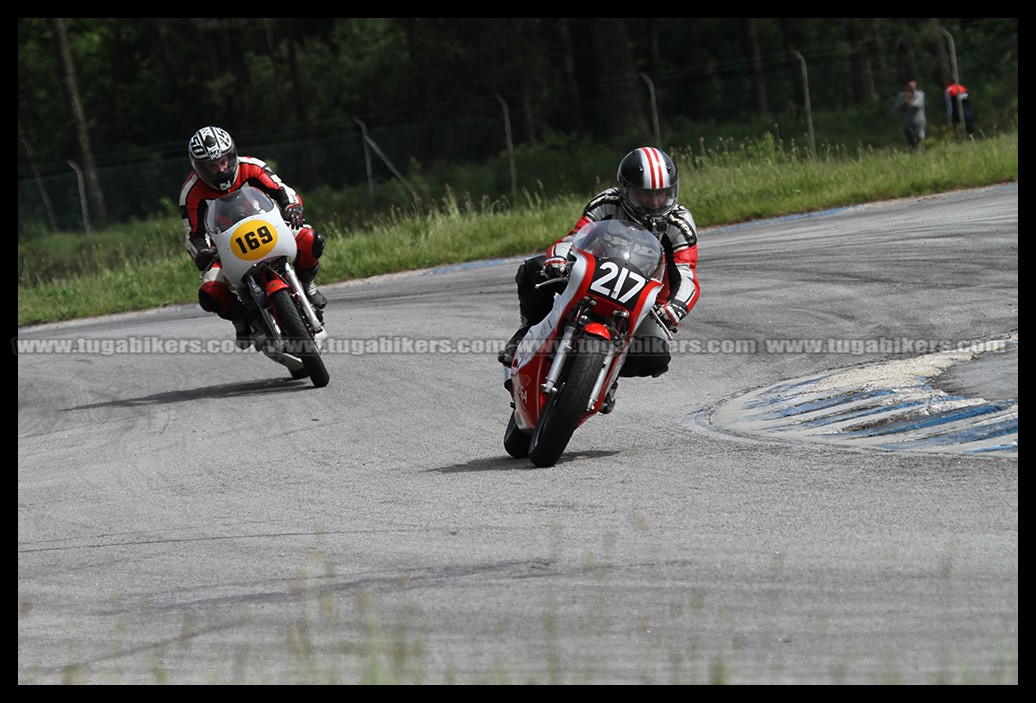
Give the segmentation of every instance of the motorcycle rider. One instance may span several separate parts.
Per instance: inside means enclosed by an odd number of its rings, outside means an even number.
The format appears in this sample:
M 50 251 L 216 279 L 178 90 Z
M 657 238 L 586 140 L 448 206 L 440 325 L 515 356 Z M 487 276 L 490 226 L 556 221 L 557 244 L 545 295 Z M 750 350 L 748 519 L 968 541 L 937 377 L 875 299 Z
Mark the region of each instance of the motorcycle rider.
M 234 323 L 237 347 L 245 350 L 251 345 L 250 332 L 243 310 L 230 290 L 229 282 L 222 272 L 217 251 L 204 230 L 205 214 L 210 202 L 249 184 L 263 191 L 280 206 L 284 219 L 294 229 L 298 252 L 295 260 L 296 272 L 310 301 L 319 312 L 326 306 L 326 299 L 315 286 L 315 279 L 325 244 L 325 238 L 304 221 L 302 198 L 281 180 L 264 161 L 250 156 L 239 156 L 235 143 L 227 131 L 219 127 L 206 126 L 194 133 L 187 144 L 192 171 L 180 189 L 179 208 L 183 223 L 186 247 L 196 266 L 203 274 L 198 294 L 200 307 Z
M 655 308 L 665 324 L 672 332 L 696 304 L 700 293 L 696 272 L 697 258 L 697 239 L 696 226 L 690 211 L 679 203 L 679 175 L 677 167 L 668 154 L 655 147 L 641 147 L 629 152 L 621 161 L 617 170 L 617 185 L 604 190 L 590 200 L 573 228 L 547 249 L 546 253 L 527 259 L 519 266 L 516 277 L 521 325 L 497 357 L 505 367 L 510 367 L 519 344 L 531 327 L 546 317 L 552 307 L 555 289 L 546 286 L 536 289 L 537 284 L 566 274 L 570 263 L 569 252 L 576 233 L 588 222 L 617 218 L 634 221 L 658 237 L 666 258 L 665 273 Z M 638 329 L 619 377 L 658 377 L 667 371 L 671 356 L 667 333 L 649 316 Z M 614 409 L 617 382 L 609 390 L 600 413 L 607 414 Z

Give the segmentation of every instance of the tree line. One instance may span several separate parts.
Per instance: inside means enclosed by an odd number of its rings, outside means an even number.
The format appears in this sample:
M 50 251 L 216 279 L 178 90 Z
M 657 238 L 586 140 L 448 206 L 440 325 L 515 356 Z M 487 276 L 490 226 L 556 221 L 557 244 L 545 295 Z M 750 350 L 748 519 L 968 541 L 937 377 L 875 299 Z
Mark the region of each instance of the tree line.
M 956 37 L 955 49 L 969 58 L 965 68 L 984 81 L 1017 78 L 1017 18 L 259 18 L 18 18 L 18 118 L 20 179 L 74 165 L 85 173 L 93 212 L 103 221 L 103 197 L 91 175 L 99 165 L 163 158 L 184 151 L 189 134 L 206 123 L 224 125 L 240 142 L 316 138 L 355 127 L 357 121 L 384 127 L 494 114 L 507 107 L 517 143 L 533 146 L 553 134 L 607 141 L 629 133 L 652 134 L 653 106 L 667 117 L 716 122 L 751 119 L 801 110 L 805 91 L 829 108 L 881 104 L 906 79 L 919 76 L 934 84 L 950 77 L 956 61 L 944 36 Z M 797 57 L 805 56 L 811 70 L 808 87 Z M 443 144 L 435 144 L 436 154 L 452 154 Z M 996 45 L 996 52 L 974 50 Z

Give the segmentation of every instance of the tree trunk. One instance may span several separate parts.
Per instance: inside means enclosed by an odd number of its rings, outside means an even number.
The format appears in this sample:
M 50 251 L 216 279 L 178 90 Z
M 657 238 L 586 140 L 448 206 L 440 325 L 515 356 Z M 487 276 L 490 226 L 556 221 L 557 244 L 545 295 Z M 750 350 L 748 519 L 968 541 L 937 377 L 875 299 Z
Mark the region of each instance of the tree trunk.
M 646 72 L 650 75 L 657 75 L 661 65 L 659 45 L 658 26 L 658 18 L 646 18 L 647 63 Z
M 711 81 L 712 70 L 705 50 L 701 28 L 701 18 L 689 18 L 686 25 L 687 31 L 685 44 L 686 50 L 685 62 L 689 76 L 689 87 L 687 91 L 692 97 L 687 108 L 687 115 L 692 118 L 703 119 L 709 115 L 709 102 L 707 88 Z
M 887 44 L 884 32 L 880 22 L 872 19 L 870 24 L 869 31 L 874 43 L 877 67 L 878 81 L 881 85 L 886 85 L 892 81 L 887 58 Z
M 790 81 L 793 88 L 793 104 L 795 112 L 798 116 L 804 112 L 805 94 L 806 87 L 803 83 L 801 65 L 796 54 L 798 50 L 798 42 L 794 31 L 787 18 L 780 18 L 778 22 L 786 55 Z
M 847 23 L 847 33 L 850 46 L 850 55 L 853 96 L 855 102 L 859 104 L 868 104 L 876 100 L 877 95 L 874 80 L 870 57 L 864 38 L 866 30 L 864 24 L 868 20 L 860 18 L 848 18 Z
M 652 136 L 644 106 L 644 100 L 634 61 L 632 46 L 624 20 L 620 18 L 599 18 L 590 22 L 598 74 L 601 78 L 603 124 L 607 138 L 634 138 L 640 140 L 650 140 Z
M 55 44 L 62 72 L 62 83 L 64 90 L 76 141 L 79 147 L 86 188 L 89 211 L 92 215 L 93 225 L 99 228 L 107 227 L 107 213 L 97 174 L 96 167 L 92 153 L 85 115 L 82 106 L 76 78 L 75 69 L 71 54 L 64 22 L 64 18 L 50 18 L 54 34 Z M 87 222 L 83 224 L 89 232 L 91 223 Z
M 33 154 L 33 149 L 23 133 L 20 121 L 18 124 L 18 132 L 19 140 L 22 144 L 25 150 L 27 160 L 30 166 L 45 209 L 52 232 L 58 233 L 58 228 L 57 221 L 51 201 L 43 185 Z
M 292 105 L 283 108 L 293 107 L 295 123 L 300 126 L 299 141 L 305 156 L 306 172 L 306 180 L 319 183 L 321 179 L 317 156 L 314 150 L 315 139 L 313 139 L 312 118 L 306 111 L 307 99 L 303 78 L 298 65 L 296 46 L 298 42 L 296 20 L 292 18 L 286 18 L 287 28 L 285 40 L 288 70 L 291 86 L 290 97 L 286 97 Z M 271 52 L 271 58 L 277 55 Z M 277 82 L 275 77 L 272 82 Z M 286 176 L 293 180 L 292 176 Z
M 751 67 L 751 75 L 757 112 L 764 117 L 769 115 L 768 95 L 763 71 L 761 55 L 755 18 L 744 18 L 742 23 L 745 52 Z
M 561 47 L 563 78 L 566 89 L 566 95 L 567 109 L 563 112 L 567 122 L 564 127 L 573 129 L 581 136 L 586 134 L 586 123 L 584 118 L 582 97 L 579 90 L 575 67 L 575 60 L 568 18 L 559 18 L 557 26 Z

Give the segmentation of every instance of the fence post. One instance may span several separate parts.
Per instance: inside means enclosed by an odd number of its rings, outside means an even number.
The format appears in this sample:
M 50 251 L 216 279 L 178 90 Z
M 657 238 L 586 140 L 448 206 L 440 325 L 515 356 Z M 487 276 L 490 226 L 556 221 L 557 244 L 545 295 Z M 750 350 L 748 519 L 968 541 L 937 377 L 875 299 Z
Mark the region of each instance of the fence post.
M 353 119 L 361 126 L 368 166 L 368 181 L 372 199 L 373 197 L 373 183 L 370 173 L 370 164 L 369 155 L 366 149 L 368 144 L 408 191 L 414 200 L 415 205 L 420 201 L 419 197 L 415 191 L 373 140 L 369 136 L 365 124 L 357 118 Z
M 374 189 L 372 171 L 372 165 L 370 155 L 370 150 L 367 138 L 367 131 L 365 123 L 355 117 L 354 120 L 361 128 L 362 139 L 365 164 L 366 176 L 368 185 L 369 201 L 372 213 L 375 207 L 374 196 Z
M 804 107 L 807 119 L 807 133 L 811 157 L 815 158 L 816 154 L 815 147 L 815 142 L 812 118 L 807 69 L 805 59 L 798 50 L 794 50 L 794 54 L 800 62 L 802 76 L 804 95 Z
M 88 204 L 87 200 L 83 175 L 81 170 L 73 160 L 66 161 L 76 173 L 82 213 L 85 231 L 85 237 L 89 239 L 90 233 L 90 226 Z
M 944 28 L 940 28 L 942 33 L 947 39 L 949 45 L 949 49 L 951 64 L 952 79 L 955 84 L 959 84 L 959 77 L 957 59 L 954 40 L 951 34 Z M 964 126 L 963 106 L 959 91 L 954 98 L 957 108 L 957 114 L 959 118 L 958 125 L 951 125 L 956 136 L 960 137 L 960 128 Z
M 517 183 L 516 166 L 509 113 L 509 109 L 506 102 L 500 94 L 496 94 L 495 96 L 502 106 L 505 132 L 505 136 L 508 153 L 511 182 L 511 188 L 512 194 L 517 194 Z

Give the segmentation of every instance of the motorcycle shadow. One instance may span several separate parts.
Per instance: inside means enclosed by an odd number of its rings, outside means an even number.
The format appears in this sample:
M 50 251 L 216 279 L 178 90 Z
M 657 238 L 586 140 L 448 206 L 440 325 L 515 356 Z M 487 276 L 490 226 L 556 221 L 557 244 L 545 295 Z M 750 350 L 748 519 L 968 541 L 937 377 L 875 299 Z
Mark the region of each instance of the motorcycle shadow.
M 158 405 L 192 401 L 202 399 L 213 399 L 267 395 L 272 393 L 295 392 L 312 389 L 308 379 L 277 378 L 271 379 L 214 385 L 208 385 L 194 389 L 168 391 L 145 396 L 113 400 L 64 408 L 64 412 L 110 407 L 130 407 L 146 405 Z
M 426 469 L 425 472 L 436 472 L 446 474 L 467 472 L 515 470 L 523 470 L 550 469 L 580 460 L 610 457 L 619 454 L 619 450 L 586 450 L 566 452 L 552 467 L 537 467 L 527 459 L 518 459 L 505 455 L 495 457 L 476 459 L 464 463 Z

